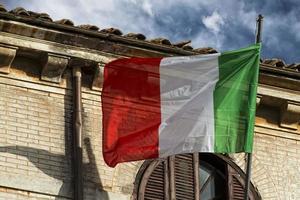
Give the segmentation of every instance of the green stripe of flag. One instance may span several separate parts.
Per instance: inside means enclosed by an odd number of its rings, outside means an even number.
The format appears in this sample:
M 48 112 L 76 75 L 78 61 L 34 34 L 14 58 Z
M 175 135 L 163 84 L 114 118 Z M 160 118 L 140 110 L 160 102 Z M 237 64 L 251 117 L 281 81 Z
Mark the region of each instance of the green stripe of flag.
M 219 80 L 216 85 L 214 92 L 214 104 L 215 126 L 215 147 L 214 145 L 215 152 L 231 153 L 236 152 L 252 152 L 256 104 L 256 97 L 258 81 L 260 50 L 261 45 L 257 44 L 237 51 L 232 51 L 221 54 L 219 58 Z

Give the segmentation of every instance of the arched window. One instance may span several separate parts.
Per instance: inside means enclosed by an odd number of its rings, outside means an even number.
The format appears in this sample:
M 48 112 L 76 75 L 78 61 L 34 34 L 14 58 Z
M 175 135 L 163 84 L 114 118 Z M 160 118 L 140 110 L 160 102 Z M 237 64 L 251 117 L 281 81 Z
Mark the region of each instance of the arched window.
M 173 156 L 166 159 L 160 160 L 145 161 L 140 170 L 136 178 L 134 195 L 132 196 L 137 200 L 169 200 L 173 199 L 180 200 L 239 200 L 243 200 L 244 190 L 245 175 L 241 169 L 229 158 L 226 156 L 206 153 L 185 154 Z M 250 200 L 257 200 L 261 199 L 259 194 L 251 183 L 250 190 Z

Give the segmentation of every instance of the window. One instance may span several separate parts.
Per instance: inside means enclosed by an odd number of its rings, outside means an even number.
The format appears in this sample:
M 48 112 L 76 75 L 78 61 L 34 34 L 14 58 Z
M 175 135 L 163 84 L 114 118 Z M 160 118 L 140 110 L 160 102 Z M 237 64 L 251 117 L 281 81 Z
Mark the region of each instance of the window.
M 224 173 L 217 168 L 204 161 L 200 163 L 199 164 L 199 170 L 200 190 L 200 199 L 226 199 L 226 190 L 223 189 L 226 188 L 226 177 Z
M 243 199 L 244 193 L 244 183 L 245 175 L 239 167 L 227 156 L 206 153 L 185 154 L 172 156 L 166 159 L 161 160 L 145 161 L 140 170 L 136 178 L 135 189 L 133 197 L 137 200 L 169 200 L 173 199 L 180 200 L 225 200 L 223 199 L 234 200 Z M 250 190 L 250 200 L 257 200 L 261 199 L 259 194 L 251 183 Z

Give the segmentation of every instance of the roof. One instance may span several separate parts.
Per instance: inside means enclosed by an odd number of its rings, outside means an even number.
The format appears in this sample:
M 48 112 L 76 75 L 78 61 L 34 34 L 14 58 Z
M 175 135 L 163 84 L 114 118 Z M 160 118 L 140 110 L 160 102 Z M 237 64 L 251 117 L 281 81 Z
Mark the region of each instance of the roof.
M 201 54 L 208 54 L 218 52 L 213 48 L 209 47 L 201 48 L 193 48 L 191 45 L 191 40 L 173 43 L 169 40 L 165 38 L 156 38 L 148 40 L 144 34 L 140 33 L 129 33 L 125 34 L 120 30 L 116 28 L 109 28 L 101 29 L 97 26 L 88 24 L 78 25 L 74 25 L 73 21 L 69 19 L 63 19 L 55 21 L 46 13 L 39 13 L 31 11 L 28 11 L 21 7 L 18 7 L 12 10 L 8 11 L 4 6 L 0 4 L 0 18 L 11 18 L 15 20 L 33 24 L 37 24 L 41 26 L 48 26 L 46 27 L 61 29 L 66 31 L 71 29 L 73 31 L 85 34 L 98 33 L 100 37 L 102 33 L 103 34 L 122 37 L 153 44 L 161 46 L 166 46 L 173 49 L 188 51 L 192 53 Z M 300 72 L 300 63 L 287 64 L 282 60 L 277 58 L 273 58 L 269 59 L 262 60 L 262 66 L 264 66 L 267 72 L 269 68 L 272 68 L 282 70 L 289 72 Z M 95 36 L 95 34 L 92 35 Z

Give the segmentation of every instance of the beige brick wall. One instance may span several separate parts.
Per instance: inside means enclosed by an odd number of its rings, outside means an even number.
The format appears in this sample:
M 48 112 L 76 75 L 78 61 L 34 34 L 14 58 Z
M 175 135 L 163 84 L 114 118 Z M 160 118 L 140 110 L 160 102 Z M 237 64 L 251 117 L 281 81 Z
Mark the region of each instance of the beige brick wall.
M 252 172 L 252 181 L 258 190 L 264 200 L 296 200 L 300 199 L 300 141 L 298 137 L 285 137 L 282 131 L 282 136 L 278 136 L 272 135 L 273 129 L 264 128 L 255 133 L 254 146 Z M 243 170 L 245 166 L 244 154 L 236 154 L 234 157 L 236 161 Z M 284 133 L 287 134 L 297 136 L 297 135 L 289 133 Z
M 70 71 L 68 71 L 65 76 L 63 83 L 59 85 L 42 82 L 35 78 L 24 76 L 13 72 L 9 75 L 0 75 L 0 180 L 0 199 L 51 199 L 60 197 L 68 199 L 72 198 L 72 191 L 71 144 L 72 140 L 71 136 L 72 104 L 72 95 L 70 75 Z M 101 117 L 102 119 L 100 92 L 91 91 L 89 88 L 83 88 L 83 95 L 82 93 L 84 111 L 83 116 L 83 159 L 84 181 L 84 199 L 101 199 L 105 197 L 112 199 L 130 199 L 133 189 L 133 183 L 141 162 L 136 162 L 121 164 L 115 168 L 111 168 L 105 165 L 102 155 L 102 131 Z M 16 190 L 18 187 L 20 191 Z
M 72 191 L 71 144 L 72 96 L 70 76 L 70 71 L 67 71 L 61 85 L 42 82 L 25 74 L 21 75 L 13 72 L 9 75 L 0 75 L 0 199 L 71 199 Z M 84 86 L 83 91 L 83 153 L 84 185 L 85 199 L 91 200 L 107 198 L 112 199 L 130 199 L 136 174 L 142 162 L 135 162 L 119 164 L 116 168 L 110 168 L 105 165 L 102 155 L 102 130 L 101 117 L 102 119 L 100 92 L 93 91 Z M 277 128 L 264 127 L 256 131 L 253 162 L 253 182 L 264 199 L 289 200 L 300 199 L 300 154 L 300 141 L 299 133 Z M 234 156 L 239 165 L 244 169 L 244 155 L 240 154 Z
M 5 188 L 1 188 L 0 186 L 0 200 L 38 200 L 50 200 L 48 199 L 55 200 L 67 200 L 66 198 L 49 195 L 46 195 L 32 192 L 16 190 L 17 189 Z
M 53 194 L 59 193 L 63 196 L 70 196 L 71 187 L 71 164 L 70 150 L 69 146 L 65 146 L 65 141 L 70 144 L 71 124 L 71 97 L 68 91 L 66 95 L 60 94 L 54 94 L 49 91 L 36 90 L 31 87 L 26 88 L 26 84 L 22 86 L 18 86 L 19 81 L 10 79 L 6 79 L 2 77 L 0 85 L 0 100 L 1 104 L 0 109 L 0 139 L 0 185 L 4 187 L 19 188 L 30 191 Z
M 114 168 L 108 167 L 104 162 L 102 154 L 102 126 L 101 122 L 102 118 L 101 103 L 100 93 L 92 92 L 87 88 L 83 88 L 83 93 L 82 97 L 83 101 L 83 107 L 84 111 L 83 116 L 83 145 L 84 159 L 83 157 L 85 179 L 86 193 L 85 199 L 93 199 L 97 196 L 100 196 L 97 188 L 101 188 L 106 191 L 101 193 L 108 198 L 112 193 L 121 195 L 117 198 L 125 198 L 129 199 L 132 193 L 135 176 L 140 166 L 141 162 L 137 162 L 125 163 L 121 164 Z
M 270 180 L 272 180 L 278 199 L 284 199 L 295 200 L 300 199 L 300 155 L 300 151 L 299 140 L 292 139 L 281 137 L 272 136 L 261 134 L 257 134 L 255 146 L 256 148 L 256 158 L 260 165 L 265 168 Z M 268 188 L 265 188 L 266 192 L 262 190 L 262 194 L 266 193 L 266 197 L 272 195 L 268 190 Z M 257 185 L 263 185 L 258 182 Z

